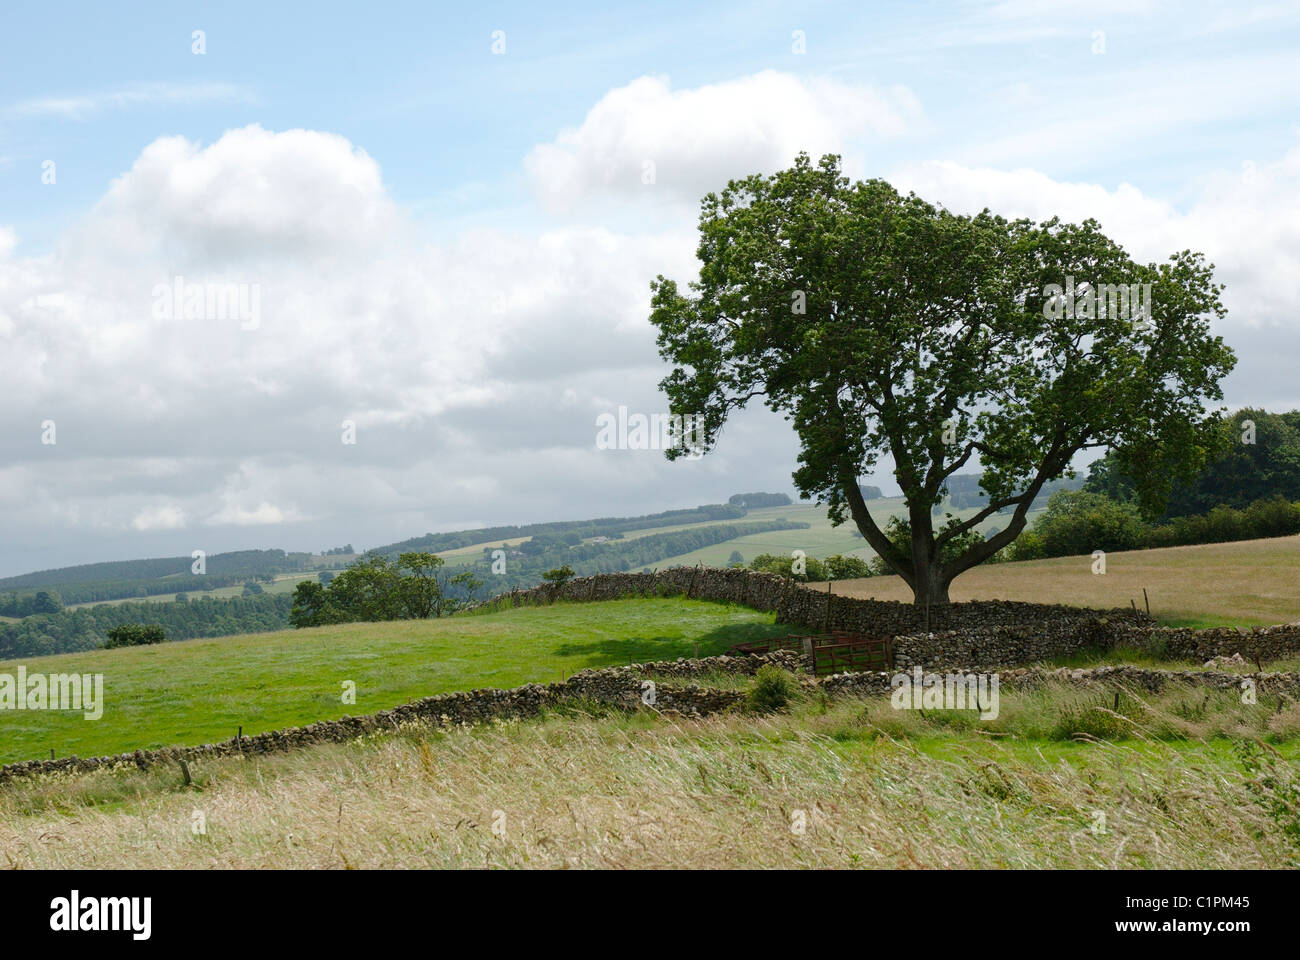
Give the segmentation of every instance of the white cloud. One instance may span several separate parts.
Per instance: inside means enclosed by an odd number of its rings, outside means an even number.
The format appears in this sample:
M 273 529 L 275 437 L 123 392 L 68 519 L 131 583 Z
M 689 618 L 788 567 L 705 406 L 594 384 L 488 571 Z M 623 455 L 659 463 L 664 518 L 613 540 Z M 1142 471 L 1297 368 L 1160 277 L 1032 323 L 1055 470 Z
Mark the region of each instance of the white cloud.
M 131 527 L 138 531 L 177 530 L 186 527 L 186 520 L 183 510 L 174 505 L 162 505 L 144 509 L 137 513 L 131 522 Z
M 1111 190 L 1095 184 L 1056 181 L 1037 171 L 966 167 L 951 163 L 924 164 L 894 172 L 890 182 L 957 211 L 972 212 L 988 207 L 999 214 L 1043 220 L 1058 214 L 1063 220 L 1076 222 L 1092 217 L 1138 260 L 1159 262 L 1184 248 L 1202 252 L 1216 266 L 1215 279 L 1226 287 L 1222 298 L 1230 314 L 1214 327 L 1238 353 L 1238 366 L 1227 382 L 1228 402 L 1236 405 L 1255 404 L 1284 409 L 1300 408 L 1300 389 L 1292 369 L 1300 328 L 1293 308 L 1300 288 L 1300 147 L 1275 162 L 1254 164 L 1204 177 L 1195 195 L 1180 209 L 1124 183 Z
M 801 149 L 816 157 L 827 152 L 840 152 L 868 137 L 897 137 L 919 122 L 920 105 L 907 89 L 848 85 L 832 79 L 800 77 L 770 70 L 750 76 L 691 89 L 673 90 L 665 77 L 644 76 L 608 92 L 592 107 L 579 127 L 562 131 L 554 141 L 536 146 L 526 158 L 526 168 L 538 198 L 550 210 L 565 210 L 579 201 L 611 196 L 623 198 L 664 195 L 693 205 L 704 193 L 724 187 L 729 179 L 750 173 L 768 173 L 789 165 Z M 653 163 L 653 184 L 646 183 L 652 168 Z
M 424 242 L 389 197 L 375 161 L 341 137 L 301 130 L 275 133 L 251 127 L 229 132 L 210 146 L 171 136 L 152 143 L 48 257 L 0 260 L 0 349 L 8 361 L 10 401 L 0 407 L 1 509 L 16 546 L 44 543 L 50 527 L 164 534 L 179 516 L 201 524 L 211 547 L 223 528 L 333 522 L 352 540 L 391 523 L 393 539 L 464 520 L 497 519 L 534 502 L 534 518 L 547 519 L 595 443 L 583 402 L 597 390 L 642 409 L 655 402 L 659 369 L 648 319 L 648 280 L 659 272 L 690 275 L 694 237 L 688 228 L 635 238 L 596 228 L 570 228 L 534 235 L 478 229 L 439 245 Z M 179 274 L 188 283 L 257 284 L 261 324 L 248 331 L 235 319 L 154 319 L 153 291 Z M 613 467 L 672 503 L 654 477 L 673 466 L 625 463 Z M 58 445 L 42 446 L 37 426 L 48 417 L 58 424 Z M 357 444 L 341 443 L 344 419 L 357 422 Z
M 205 103 L 254 102 L 256 98 L 251 92 L 241 86 L 224 83 L 152 83 L 116 90 L 79 95 L 38 98 L 17 103 L 8 108 L 10 114 L 21 116 L 56 116 L 79 120 L 104 109 L 122 109 L 143 105 L 195 105 Z
M 235 505 L 229 505 L 208 519 L 206 523 L 212 526 L 230 525 L 243 526 L 277 525 L 298 519 L 296 512 L 291 509 L 287 511 L 267 502 L 262 502 L 252 509 L 248 509 Z

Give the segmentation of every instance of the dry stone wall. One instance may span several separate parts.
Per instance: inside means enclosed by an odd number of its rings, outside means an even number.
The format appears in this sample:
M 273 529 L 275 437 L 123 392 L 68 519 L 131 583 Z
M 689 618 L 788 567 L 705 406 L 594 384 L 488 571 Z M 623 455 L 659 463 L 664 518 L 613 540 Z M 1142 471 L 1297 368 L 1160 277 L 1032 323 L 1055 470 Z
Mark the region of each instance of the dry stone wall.
M 1030 667 L 996 671 L 1000 691 L 1006 689 L 1032 689 L 1050 682 L 1084 686 L 1117 685 L 1153 692 L 1178 684 L 1208 689 L 1240 691 L 1244 680 L 1253 680 L 1257 694 L 1279 695 L 1300 701 L 1300 673 L 1291 672 L 1238 674 L 1214 671 L 1180 670 L 1176 671 L 1118 665 L 1083 669 Z M 817 684 L 830 696 L 867 696 L 892 693 L 893 672 L 840 673 L 821 679 Z M 968 671 L 950 667 L 950 672 L 982 672 L 977 669 Z
M 678 567 L 654 573 L 602 574 L 503 595 L 484 605 L 517 606 L 549 602 L 610 600 L 630 596 L 682 596 L 719 602 L 729 602 L 776 613 L 778 621 L 814 631 L 843 630 L 874 638 L 891 638 L 895 666 L 938 666 L 948 663 L 1021 664 L 1097 646 L 1112 646 L 1124 626 L 1149 629 L 1151 620 L 1133 610 L 1097 611 L 1074 607 L 1006 601 L 970 601 L 923 608 L 914 604 L 848 597 L 807 588 L 787 578 L 740 569 Z
M 633 596 L 686 596 L 696 599 L 734 603 L 765 611 L 774 611 L 782 622 L 818 629 L 849 630 L 873 636 L 891 636 L 928 629 L 936 631 L 1062 619 L 1095 618 L 1101 612 L 1075 607 L 1007 601 L 972 601 L 925 607 L 909 603 L 848 597 L 803 586 L 790 579 L 756 571 L 702 567 L 678 567 L 652 573 L 613 573 L 575 579 L 561 586 L 546 585 L 501 595 L 477 606 L 510 606 L 567 601 L 601 601 Z M 1107 618 L 1146 623 L 1146 618 L 1130 610 L 1105 611 Z

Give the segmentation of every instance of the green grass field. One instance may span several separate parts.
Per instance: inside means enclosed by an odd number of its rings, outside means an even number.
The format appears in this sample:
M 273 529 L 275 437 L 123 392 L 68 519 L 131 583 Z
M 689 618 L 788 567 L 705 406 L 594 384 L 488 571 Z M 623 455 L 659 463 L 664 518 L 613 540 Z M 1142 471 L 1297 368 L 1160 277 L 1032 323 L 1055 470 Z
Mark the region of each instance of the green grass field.
M 510 688 L 529 682 L 552 682 L 583 668 L 720 653 L 735 642 L 789 632 L 774 624 L 774 616 L 736 607 L 681 599 L 649 599 L 561 605 L 439 620 L 358 624 L 180 642 L 0 662 L 0 673 L 14 674 L 21 661 L 29 672 L 104 674 L 104 717 L 90 722 L 77 712 L 0 711 L 0 762 L 70 755 L 102 755 L 135 749 L 197 744 L 232 738 L 241 724 L 246 735 L 343 716 L 367 714 L 438 693 L 484 687 Z M 341 703 L 342 683 L 349 680 L 356 683 L 356 705 Z

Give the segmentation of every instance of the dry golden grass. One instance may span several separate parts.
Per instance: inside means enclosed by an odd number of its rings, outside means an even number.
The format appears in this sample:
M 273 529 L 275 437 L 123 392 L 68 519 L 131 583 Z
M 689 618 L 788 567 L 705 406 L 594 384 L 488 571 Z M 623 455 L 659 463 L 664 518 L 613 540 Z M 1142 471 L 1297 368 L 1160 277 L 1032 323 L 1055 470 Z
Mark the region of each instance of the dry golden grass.
M 182 788 L 177 770 L 127 771 L 17 782 L 0 790 L 0 861 L 12 867 L 319 868 L 452 867 L 608 868 L 869 867 L 1265 868 L 1296 864 L 1296 848 L 1247 793 L 1242 771 L 1222 744 L 1015 744 L 973 736 L 911 740 L 888 734 L 872 723 L 882 704 L 850 701 L 798 704 L 794 713 L 770 717 L 730 716 L 683 724 L 647 715 L 572 716 L 447 731 L 414 730 L 362 743 L 322 746 L 286 756 L 195 763 L 195 787 Z M 196 812 L 206 818 L 206 834 L 193 833 Z M 1098 812 L 1105 814 L 1105 833 L 1094 832 Z
M 1089 555 L 1009 564 L 985 564 L 959 576 L 950 590 L 951 600 L 998 599 L 1067 604 L 1099 608 L 1128 607 L 1133 599 L 1141 610 L 1144 586 L 1150 595 L 1151 612 L 1165 622 L 1180 625 L 1261 625 L 1300 621 L 1300 536 L 1115 553 L 1106 556 L 1107 572 L 1103 575 L 1093 574 Z M 899 577 L 892 576 L 835 582 L 834 592 L 857 597 L 911 601 L 911 592 Z M 826 590 L 824 582 L 814 588 Z

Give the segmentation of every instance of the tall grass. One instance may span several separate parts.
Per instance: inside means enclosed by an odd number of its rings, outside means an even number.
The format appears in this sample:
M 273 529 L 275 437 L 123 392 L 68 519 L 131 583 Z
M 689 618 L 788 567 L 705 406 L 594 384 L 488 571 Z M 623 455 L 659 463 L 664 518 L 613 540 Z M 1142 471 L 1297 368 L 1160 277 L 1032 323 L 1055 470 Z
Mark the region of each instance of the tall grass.
M 786 711 L 677 722 L 646 712 L 627 715 L 579 703 L 539 720 L 450 729 L 412 728 L 363 742 L 319 746 L 290 755 L 193 763 L 194 785 L 185 788 L 178 770 L 124 771 L 16 782 L 0 790 L 0 861 L 14 867 L 568 867 L 1271 868 L 1298 865 L 1296 775 L 1293 758 L 1300 716 L 1277 722 L 1236 714 L 1228 703 L 1196 701 L 1182 694 L 1120 704 L 1128 735 L 1109 741 L 1054 734 L 1064 711 L 1114 706 L 1097 692 L 1047 688 L 1003 697 L 1000 717 L 986 724 L 941 713 L 891 710 L 885 698 L 832 700 L 797 693 Z M 1214 736 L 1250 736 L 1267 729 L 1281 746 L 1255 745 L 1240 755 Z M 1160 739 L 1161 723 L 1179 738 Z

